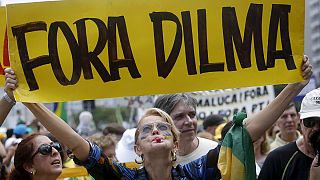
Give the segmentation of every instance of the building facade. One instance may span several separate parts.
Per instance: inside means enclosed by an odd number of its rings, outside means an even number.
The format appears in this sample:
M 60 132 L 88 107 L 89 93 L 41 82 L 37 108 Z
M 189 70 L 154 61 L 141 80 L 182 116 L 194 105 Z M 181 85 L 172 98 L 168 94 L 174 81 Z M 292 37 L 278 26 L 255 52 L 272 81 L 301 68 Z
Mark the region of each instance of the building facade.
M 306 4 L 305 29 L 305 53 L 311 58 L 313 66 L 314 75 L 316 78 L 318 88 L 320 84 L 320 0 L 306 0 Z

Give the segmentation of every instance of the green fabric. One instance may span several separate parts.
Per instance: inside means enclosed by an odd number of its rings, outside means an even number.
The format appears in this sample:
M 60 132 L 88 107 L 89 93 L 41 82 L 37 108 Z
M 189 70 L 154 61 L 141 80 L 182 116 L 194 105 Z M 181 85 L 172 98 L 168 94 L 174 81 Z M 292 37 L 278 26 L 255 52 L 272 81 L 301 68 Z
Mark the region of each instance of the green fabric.
M 248 180 L 252 180 L 256 179 L 255 163 L 255 159 L 253 145 L 251 137 L 247 130 L 243 126 L 243 120 L 247 117 L 245 113 L 241 112 L 237 114 L 233 117 L 233 120 L 234 124 L 231 128 L 226 135 L 221 145 L 229 148 L 232 149 L 232 154 L 243 163 L 245 168 L 246 174 L 246 179 Z
M 54 108 L 53 112 L 67 123 L 68 123 L 68 117 L 67 113 L 66 104 L 65 102 L 61 102 L 57 103 L 54 103 Z

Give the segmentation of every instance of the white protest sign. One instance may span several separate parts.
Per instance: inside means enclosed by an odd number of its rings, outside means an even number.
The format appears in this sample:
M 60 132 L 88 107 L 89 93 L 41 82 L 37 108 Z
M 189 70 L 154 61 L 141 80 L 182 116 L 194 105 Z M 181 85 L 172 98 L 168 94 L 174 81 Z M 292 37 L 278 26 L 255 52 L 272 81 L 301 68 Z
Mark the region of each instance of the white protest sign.
M 206 92 L 199 93 L 193 96 L 197 99 L 198 104 L 197 105 L 197 116 L 199 119 L 203 119 L 211 114 L 219 114 L 227 117 L 232 121 L 232 116 L 236 113 L 241 111 L 246 112 L 248 116 L 260 111 L 265 107 L 275 98 L 273 86 L 257 86 L 259 87 L 254 87 L 233 89 L 217 92 L 218 91 L 205 93 Z

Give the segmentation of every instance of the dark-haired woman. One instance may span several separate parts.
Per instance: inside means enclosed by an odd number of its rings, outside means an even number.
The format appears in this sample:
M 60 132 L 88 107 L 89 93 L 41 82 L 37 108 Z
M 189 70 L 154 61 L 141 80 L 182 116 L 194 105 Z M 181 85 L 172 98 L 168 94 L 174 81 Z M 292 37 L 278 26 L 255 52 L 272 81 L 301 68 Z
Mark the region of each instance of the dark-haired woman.
M 41 180 L 45 179 L 46 180 L 56 180 L 61 173 L 62 169 L 62 161 L 59 153 L 62 149 L 60 144 L 56 142 L 52 142 L 47 136 L 40 134 L 32 134 L 20 142 L 16 150 L 14 158 L 14 168 L 9 176 L 9 180 L 37 180 L 37 179 Z

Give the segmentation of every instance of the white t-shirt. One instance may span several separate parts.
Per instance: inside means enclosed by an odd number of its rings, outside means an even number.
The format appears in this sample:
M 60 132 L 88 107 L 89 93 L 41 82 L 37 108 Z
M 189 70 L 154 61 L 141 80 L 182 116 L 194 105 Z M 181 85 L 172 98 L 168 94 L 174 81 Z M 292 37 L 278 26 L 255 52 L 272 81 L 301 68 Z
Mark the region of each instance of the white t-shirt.
M 175 164 L 177 164 L 184 165 L 201 157 L 205 155 L 209 152 L 209 150 L 213 149 L 217 147 L 218 143 L 214 141 L 208 139 L 197 137 L 199 140 L 199 145 L 194 151 L 189 154 L 182 156 L 177 155 L 177 160 Z

